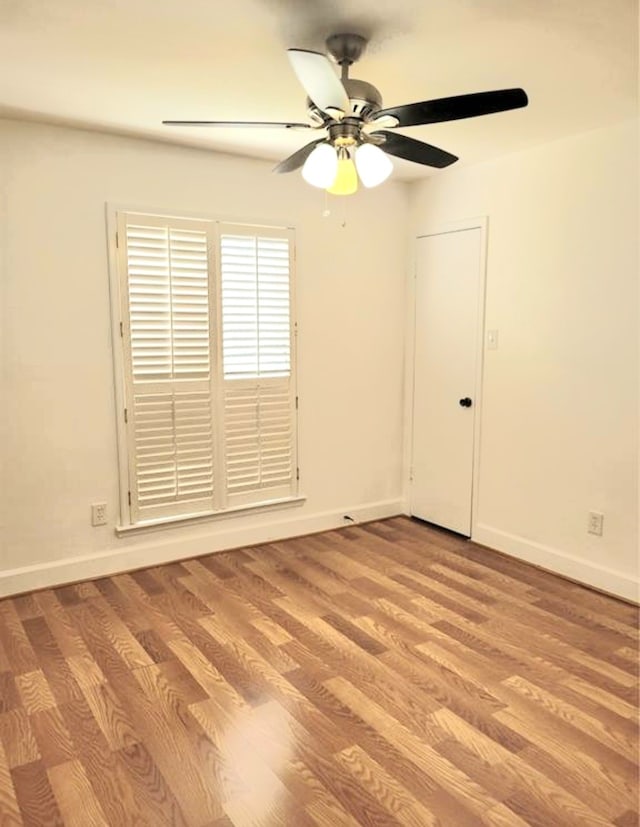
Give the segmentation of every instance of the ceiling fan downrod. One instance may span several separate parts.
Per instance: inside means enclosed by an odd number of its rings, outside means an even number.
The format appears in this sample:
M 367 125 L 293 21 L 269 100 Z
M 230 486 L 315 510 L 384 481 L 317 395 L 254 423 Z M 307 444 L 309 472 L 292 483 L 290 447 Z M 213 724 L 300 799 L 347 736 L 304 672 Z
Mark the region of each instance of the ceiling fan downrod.
M 376 87 L 365 81 L 349 78 L 349 67 L 359 60 L 365 51 L 368 42 L 366 38 L 360 35 L 352 33 L 333 34 L 327 38 L 326 43 L 327 52 L 341 68 L 341 80 L 349 99 L 350 107 L 339 120 L 354 118 L 359 123 L 372 117 L 382 106 L 382 97 Z M 318 109 L 312 101 L 308 100 L 308 112 L 315 123 L 326 123 L 326 117 Z

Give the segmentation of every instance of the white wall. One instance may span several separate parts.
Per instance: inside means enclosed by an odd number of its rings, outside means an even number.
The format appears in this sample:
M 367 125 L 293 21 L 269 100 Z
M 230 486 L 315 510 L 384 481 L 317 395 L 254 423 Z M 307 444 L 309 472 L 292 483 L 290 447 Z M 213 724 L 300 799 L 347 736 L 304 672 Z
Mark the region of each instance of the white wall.
M 499 350 L 484 352 L 479 486 L 473 539 L 608 591 L 638 599 L 638 122 L 629 122 L 467 168 L 453 169 L 411 186 L 411 237 L 453 220 L 486 215 L 489 221 L 485 328 L 499 330 Z M 604 512 L 604 535 L 598 538 L 586 533 L 587 511 Z
M 443 222 L 481 214 L 489 217 L 486 326 L 500 329 L 500 350 L 485 353 L 480 474 L 475 540 L 611 591 L 633 598 L 637 582 L 638 392 L 637 125 L 623 124 L 473 167 L 448 170 L 410 188 L 410 222 L 405 185 L 391 182 L 348 200 L 348 225 L 341 228 L 342 208 L 322 219 L 323 197 L 294 175 L 272 177 L 270 164 L 155 143 L 38 124 L 0 121 L 0 261 L 2 325 L 2 544 L 0 552 L 0 594 L 343 524 L 344 512 L 363 519 L 402 511 L 403 345 L 412 352 L 404 285 L 407 238 Z M 297 226 L 301 491 L 308 497 L 305 506 L 117 539 L 115 535 L 118 495 L 104 204 L 108 202 Z M 605 512 L 605 536 L 596 538 L 586 534 L 586 513 L 593 509 Z M 91 528 L 89 503 L 107 501 L 110 525 Z
M 404 184 L 391 183 L 348 200 L 347 227 L 342 227 L 343 203 L 330 218 L 323 218 L 324 195 L 305 184 L 299 175 L 272 176 L 271 164 L 150 142 L 32 123 L 0 121 L 2 249 L 3 321 L 3 542 L 0 563 L 0 592 L 13 592 L 178 557 L 341 525 L 346 512 L 362 519 L 401 511 L 404 302 L 407 202 Z M 258 515 L 237 517 L 120 539 L 115 536 L 118 497 L 105 216 L 105 202 L 297 226 L 297 298 L 299 327 L 299 455 L 304 506 Z M 110 525 L 96 529 L 90 526 L 90 502 L 107 501 Z

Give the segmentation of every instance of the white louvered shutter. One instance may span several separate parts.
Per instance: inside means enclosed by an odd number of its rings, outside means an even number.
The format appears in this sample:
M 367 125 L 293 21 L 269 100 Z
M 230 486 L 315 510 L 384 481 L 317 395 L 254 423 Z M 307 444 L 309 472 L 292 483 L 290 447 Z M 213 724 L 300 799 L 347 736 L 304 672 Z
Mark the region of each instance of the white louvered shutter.
M 291 324 L 293 239 L 290 231 L 222 225 L 220 232 L 220 260 L 222 335 L 225 488 L 227 507 L 289 497 L 296 492 L 295 441 L 295 400 L 292 376 L 292 328 Z
M 211 341 L 212 223 L 119 212 L 118 229 L 120 242 L 124 331 L 131 521 L 135 523 L 175 516 L 214 511 L 214 448 L 212 367 L 215 363 Z

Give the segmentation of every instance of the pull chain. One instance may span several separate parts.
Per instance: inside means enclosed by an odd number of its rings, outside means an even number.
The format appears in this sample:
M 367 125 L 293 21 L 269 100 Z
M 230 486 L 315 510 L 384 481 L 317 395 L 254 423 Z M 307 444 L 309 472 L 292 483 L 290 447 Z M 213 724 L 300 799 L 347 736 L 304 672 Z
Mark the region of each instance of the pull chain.
M 324 209 L 322 215 L 325 219 L 331 215 L 331 211 L 329 207 L 329 201 L 328 194 L 327 190 L 324 190 Z

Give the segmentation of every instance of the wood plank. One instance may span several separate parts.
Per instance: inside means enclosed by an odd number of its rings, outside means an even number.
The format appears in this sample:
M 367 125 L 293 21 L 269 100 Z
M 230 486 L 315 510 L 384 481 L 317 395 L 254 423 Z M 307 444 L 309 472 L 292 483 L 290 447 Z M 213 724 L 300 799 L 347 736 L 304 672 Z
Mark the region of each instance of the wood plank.
M 513 690 L 547 710 L 555 717 L 571 725 L 594 738 L 616 752 L 632 761 L 637 757 L 637 745 L 623 733 L 614 731 L 595 718 L 586 714 L 570 704 L 564 702 L 548 691 L 516 675 L 503 682 L 506 687 Z
M 158 666 L 152 666 L 135 670 L 134 675 L 147 700 L 140 708 L 146 710 L 144 736 L 154 761 L 168 782 L 188 822 L 199 825 L 204 825 L 224 814 L 219 797 L 210 787 L 206 779 L 211 767 L 219 761 L 217 750 L 197 724 L 191 725 L 191 720 Z
M 0 641 L 3 647 L 3 651 L 14 676 L 36 670 L 39 666 L 38 660 L 29 641 L 21 621 L 10 600 L 0 601 Z
M 111 750 L 116 751 L 139 743 L 141 740 L 128 713 L 122 705 L 118 697 L 109 682 L 105 682 L 83 688 L 83 692 L 86 701 Z
M 9 765 L 2 743 L 0 741 L 0 824 L 4 827 L 23 827 L 23 824 Z
M 79 631 L 75 626 L 71 617 L 60 603 L 54 590 L 45 590 L 35 594 L 34 598 L 41 610 L 41 614 L 45 617 L 47 623 L 60 651 L 65 658 L 85 655 L 86 647 Z
M 24 594 L 17 597 L 14 597 L 12 601 L 14 609 L 21 620 L 36 617 L 41 615 L 42 611 L 33 594 Z
M 0 715 L 0 742 L 4 748 L 8 766 L 11 769 L 26 764 L 30 764 L 39 760 L 41 756 L 26 711 L 21 707 Z
M 72 735 L 76 756 L 81 761 L 90 784 L 110 825 L 133 823 L 147 824 L 144 811 L 139 804 L 133 788 L 125 773 L 117 755 L 111 751 L 84 698 L 67 703 L 60 708 L 66 727 Z
M 24 764 L 13 769 L 11 774 L 24 825 L 24 827 L 64 827 L 64 822 L 53 793 L 44 766 L 40 760 L 29 764 Z
M 154 663 L 160 663 L 164 661 L 172 660 L 173 656 L 170 650 L 160 636 L 152 629 L 146 629 L 135 633 L 136 639 L 149 655 Z
M 183 811 L 165 778 L 162 774 L 143 743 L 132 743 L 118 751 L 118 759 L 120 764 L 126 772 L 126 778 L 133 789 L 147 820 L 150 825 L 171 825 L 171 827 L 188 827 Z
M 80 690 L 70 669 L 52 634 L 45 617 L 36 617 L 24 621 L 24 627 L 34 651 L 37 655 L 39 663 L 54 696 L 58 704 L 63 704 L 76 698 L 80 697 Z
M 28 714 L 32 714 L 36 712 L 56 706 L 57 701 L 54 697 L 45 675 L 40 669 L 35 671 L 18 675 L 16 681 L 22 703 Z
M 441 793 L 441 789 L 430 777 L 425 774 L 393 745 L 383 732 L 370 725 L 347 706 L 336 698 L 322 683 L 309 677 L 307 672 L 301 669 L 289 674 L 289 680 L 293 683 L 329 717 L 333 717 L 340 722 L 341 727 L 352 743 L 361 746 L 371 758 L 381 765 L 388 773 L 399 779 L 418 802 L 426 803 L 436 791 Z
M 413 797 L 407 789 L 369 756 L 362 748 L 356 745 L 345 749 L 335 756 L 336 761 L 346 772 L 354 777 L 378 802 L 386 810 L 401 824 L 407 827 L 439 827 L 440 822 L 435 815 Z
M 109 823 L 88 779 L 82 762 L 77 759 L 51 767 L 48 771 L 48 775 L 65 827 L 109 827 Z
M 29 721 L 45 768 L 49 769 L 63 763 L 73 760 L 77 755 L 76 745 L 72 739 L 62 714 L 60 706 L 41 710 L 31 715 Z
M 10 711 L 20 705 L 21 699 L 18 691 L 17 682 L 23 676 L 14 677 L 13 672 L 9 671 L 0 672 L 0 714 Z
M 93 617 L 102 629 L 102 634 L 129 669 L 153 665 L 153 660 L 137 640 L 133 633 L 111 608 L 105 600 L 101 598 L 87 600 L 93 611 Z
M 415 736 L 408 728 L 402 725 L 360 691 L 342 678 L 338 677 L 325 682 L 325 686 L 340 700 L 376 729 L 389 733 L 388 738 L 393 745 L 428 775 L 436 780 L 439 785 L 461 800 L 461 805 L 470 809 L 477 814 L 481 814 L 498 802 L 490 796 L 472 779 L 467 776 L 452 763 L 439 755 L 435 749 L 423 739 Z
M 104 683 L 106 679 L 102 671 L 90 653 L 87 650 L 85 653 L 67 658 L 67 662 L 78 684 L 83 691 L 91 687 Z

